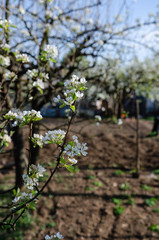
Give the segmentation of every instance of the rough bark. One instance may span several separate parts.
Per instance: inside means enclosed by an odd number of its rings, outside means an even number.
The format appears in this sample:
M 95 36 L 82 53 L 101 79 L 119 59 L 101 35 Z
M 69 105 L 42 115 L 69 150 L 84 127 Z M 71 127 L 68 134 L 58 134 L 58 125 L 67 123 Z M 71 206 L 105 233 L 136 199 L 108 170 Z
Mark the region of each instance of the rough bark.
M 14 133 L 12 137 L 13 142 L 14 146 L 14 154 L 16 170 L 16 178 L 15 180 L 16 188 L 21 188 L 23 184 L 22 176 L 24 172 L 27 168 L 28 162 L 28 160 L 25 154 L 24 147 L 23 133 L 21 128 L 16 127 L 14 130 Z

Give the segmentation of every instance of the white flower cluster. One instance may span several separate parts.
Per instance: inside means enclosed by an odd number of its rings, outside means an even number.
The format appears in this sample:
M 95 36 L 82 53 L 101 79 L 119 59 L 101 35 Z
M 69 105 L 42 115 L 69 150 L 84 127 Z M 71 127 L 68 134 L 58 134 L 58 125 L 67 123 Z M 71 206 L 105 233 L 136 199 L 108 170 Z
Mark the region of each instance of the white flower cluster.
M 11 80 L 12 78 L 12 81 L 17 79 L 17 74 L 16 76 L 15 72 L 10 72 L 8 69 L 4 74 L 5 81 L 6 80 Z
M 37 79 L 37 80 L 33 82 L 33 87 L 35 87 L 39 89 L 44 89 L 45 87 L 45 85 L 42 79 Z
M 11 21 L 9 20 L 3 19 L 5 20 L 1 19 L 0 20 L 0 27 L 5 29 L 6 30 L 9 26 L 11 23 Z
M 2 44 L 0 46 L 1 49 L 7 52 L 11 51 L 10 50 L 10 45 L 6 43 Z
M 27 193 L 25 192 L 21 193 L 19 192 L 12 201 L 14 203 L 16 203 L 22 200 L 23 202 L 23 200 L 26 201 L 32 198 L 33 197 L 32 193 Z
M 47 235 L 45 236 L 45 240 L 50 240 L 54 238 L 63 239 L 64 238 L 63 235 L 58 232 L 56 235 L 50 235 L 52 236 Z
M 86 150 L 88 149 L 87 145 L 86 147 L 87 143 L 84 143 L 80 144 L 78 140 L 77 136 L 73 136 L 72 139 L 73 137 L 73 141 L 69 142 L 69 144 L 64 147 L 64 154 L 68 155 L 67 156 L 67 161 L 69 161 L 72 165 L 77 163 L 77 160 L 73 157 L 76 156 L 82 156 L 80 155 L 86 156 L 87 154 Z
M 24 125 L 34 121 L 38 121 L 42 119 L 42 115 L 41 115 L 40 111 L 33 110 L 29 111 L 21 111 L 17 109 L 12 109 L 14 110 L 11 110 L 6 114 L 4 116 L 5 119 L 12 120 L 14 121 L 13 125 L 14 127 L 20 125 Z
M 25 8 L 22 7 L 24 6 L 20 5 L 19 8 L 19 12 L 23 15 L 24 15 L 26 11 Z
M 48 80 L 49 78 L 49 77 L 48 73 L 39 73 L 38 69 L 31 69 L 33 70 L 29 70 L 28 69 L 27 74 L 30 80 L 31 79 L 36 79 L 39 78 L 37 79 Z
M 38 183 L 39 181 L 39 177 L 42 177 L 43 176 L 43 172 L 44 172 L 47 170 L 44 168 L 39 164 L 37 166 L 32 164 L 29 168 L 29 174 L 23 174 L 23 178 L 24 184 L 28 189 L 33 190 L 34 186 L 36 186 L 40 183 Z
M 25 54 L 21 54 L 20 53 L 16 54 L 16 59 L 18 62 L 25 63 L 29 63 L 30 61 L 29 57 Z
M 45 135 L 45 136 L 40 135 L 38 134 L 34 134 L 32 140 L 32 141 L 34 144 L 35 147 L 37 145 L 41 147 L 45 144 L 53 143 L 58 144 L 58 145 L 62 143 L 62 141 L 65 136 L 66 132 L 62 130 L 58 129 L 60 130 L 48 131 Z
M 78 88 L 82 86 L 80 85 L 85 85 L 87 82 L 85 78 L 79 78 L 78 76 L 74 75 L 72 75 L 72 79 L 70 80 L 66 80 L 64 84 L 64 86 L 68 87 L 71 88 L 69 87 Z
M 61 102 L 65 105 L 63 106 L 67 105 L 72 106 L 74 104 L 75 100 L 78 100 L 82 98 L 84 94 L 81 91 L 86 89 L 85 84 L 88 82 L 84 79 L 86 78 L 81 78 L 81 79 L 75 75 L 73 75 L 71 79 L 72 80 L 66 80 L 64 84 L 65 87 L 68 88 L 68 89 L 64 91 L 65 100 L 62 100 L 59 94 L 56 98 L 54 98 L 55 103 Z
M 30 79 L 35 78 L 39 77 L 38 76 L 38 69 L 31 69 L 33 70 L 29 70 L 27 71 L 27 75 L 28 75 Z
M 8 134 L 6 130 L 2 131 L 4 132 L 1 132 L 0 136 L 0 140 L 5 144 L 10 143 L 11 142 L 11 138 Z
M 29 168 L 29 174 L 23 174 L 23 178 L 24 184 L 25 185 L 27 189 L 32 190 L 34 189 L 34 186 L 38 186 L 39 182 L 39 177 L 42 177 L 44 172 L 47 170 L 44 168 L 39 164 L 37 166 L 32 164 Z M 19 188 L 17 191 L 15 195 L 15 198 L 11 201 L 14 203 L 16 203 L 22 201 L 26 201 L 32 198 L 33 198 L 33 193 L 27 193 L 25 192 L 21 193 Z
M 33 87 L 35 87 L 39 90 L 43 90 L 45 88 L 45 84 L 44 81 L 49 79 L 49 77 L 48 73 L 39 73 L 37 69 L 32 69 L 34 70 L 28 70 L 27 72 L 28 78 L 29 76 L 30 81 L 34 81 L 32 82 L 31 83 Z
M 58 55 L 58 51 L 56 46 L 54 45 L 46 45 L 44 49 L 45 53 L 46 51 L 46 56 L 47 60 L 56 58 Z
M 0 66 L 8 67 L 10 64 L 10 58 L 6 56 L 5 58 L 3 55 L 0 55 Z

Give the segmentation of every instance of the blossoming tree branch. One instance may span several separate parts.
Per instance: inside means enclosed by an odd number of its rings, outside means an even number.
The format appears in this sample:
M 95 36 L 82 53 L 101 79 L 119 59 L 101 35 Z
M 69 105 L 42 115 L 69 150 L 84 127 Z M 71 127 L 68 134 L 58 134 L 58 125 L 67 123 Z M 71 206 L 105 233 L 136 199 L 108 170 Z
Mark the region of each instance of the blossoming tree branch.
M 61 167 L 65 168 L 71 172 L 75 171 L 73 165 L 77 163 L 76 157 L 81 155 L 86 156 L 87 154 L 87 143 L 80 143 L 77 136 L 72 136 L 72 140 L 68 142 L 68 137 L 71 124 L 76 113 L 76 104 L 84 95 L 83 91 L 86 90 L 86 80 L 73 75 L 71 79 L 65 81 L 64 86 L 63 98 L 58 95 L 54 100 L 55 103 L 61 103 L 61 108 L 67 105 L 70 109 L 68 124 L 66 131 L 60 129 L 46 132 L 45 135 L 35 134 L 32 133 L 32 128 L 35 122 L 40 121 L 42 118 L 40 111 L 33 110 L 25 110 L 14 108 L 5 113 L 3 116 L 2 126 L 0 135 L 1 147 L 6 146 L 11 142 L 11 137 L 6 130 L 7 125 L 10 123 L 11 129 L 17 127 L 19 128 L 28 125 L 30 130 L 29 141 L 33 143 L 34 147 L 38 146 L 41 148 L 47 144 L 54 144 L 59 148 L 59 153 L 56 159 L 56 164 L 55 168 L 50 170 L 50 174 L 46 182 L 40 185 L 39 180 L 47 170 L 43 167 L 41 163 L 36 165 L 31 164 L 29 152 L 29 160 L 26 172 L 22 177 L 25 188 L 25 191 L 21 191 L 20 188 L 13 188 L 13 198 L 7 206 L 0 206 L 9 210 L 4 218 L 0 223 L 0 227 L 10 226 L 13 230 L 20 217 L 29 209 L 35 209 L 36 205 L 40 196 L 53 177 L 56 171 Z M 42 95 L 44 87 L 44 81 L 48 79 L 49 77 L 47 73 L 35 69 L 26 71 L 29 79 L 30 79 L 31 85 L 30 91 L 35 87 Z M 56 62 L 55 59 L 57 56 L 58 52 L 56 47 L 51 45 L 46 45 L 39 58 L 40 61 L 46 64 L 50 61 Z M 6 55 L 9 53 L 10 49 L 9 45 L 4 42 L 1 46 L 4 54 L 0 56 L 2 66 L 7 67 L 10 63 L 10 58 Z M 21 65 L 29 62 L 29 59 L 27 55 L 16 52 L 14 54 L 17 62 L 21 62 Z M 10 23 L 5 20 L 1 20 L 0 25 L 4 32 L 8 31 Z M 64 237 L 59 233 L 55 234 L 57 235 L 45 236 L 45 239 L 61 239 Z M 16 74 L 11 72 L 7 76 L 11 83 L 17 76 Z M 6 98 L 8 93 L 7 91 L 4 101 Z M 5 107 L 1 104 L 1 108 Z

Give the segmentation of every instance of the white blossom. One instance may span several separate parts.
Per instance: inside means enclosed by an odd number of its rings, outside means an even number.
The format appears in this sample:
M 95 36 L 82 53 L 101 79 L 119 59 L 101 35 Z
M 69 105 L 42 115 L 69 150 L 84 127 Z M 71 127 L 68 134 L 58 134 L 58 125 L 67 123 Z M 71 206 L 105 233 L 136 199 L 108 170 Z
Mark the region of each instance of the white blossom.
M 44 172 L 47 170 L 44 168 L 39 164 L 37 166 L 32 164 L 29 168 L 29 174 L 23 174 L 22 178 L 23 177 L 24 184 L 28 189 L 33 190 L 34 186 L 37 186 L 39 183 L 39 177 L 42 177 Z
M 0 19 L 0 26 L 6 30 L 9 26 L 11 23 L 11 21 L 9 20 L 4 19 Z
M 24 15 L 26 11 L 25 10 L 21 4 L 19 7 L 19 12 L 23 15 Z
M 9 120 L 14 120 L 13 126 L 17 126 L 21 124 L 23 125 L 24 123 L 24 125 L 29 123 L 30 122 L 37 121 L 42 119 L 42 115 L 41 115 L 40 111 L 33 110 L 33 109 L 30 111 L 21 111 L 17 109 L 12 109 L 14 110 L 10 110 L 6 115 L 5 113 L 4 117 Z
M 73 136 L 73 145 L 72 142 L 65 146 L 64 149 L 64 154 L 67 154 L 68 155 L 68 159 L 71 159 L 75 157 L 73 156 L 80 156 L 82 154 L 84 156 L 88 155 L 87 154 L 86 150 L 89 148 L 86 146 L 88 144 L 84 143 L 80 144 L 77 137 L 75 136 Z
M 6 130 L 2 131 L 4 132 L 1 132 L 0 136 L 0 140 L 1 140 L 6 143 L 10 143 L 11 142 L 11 138 L 8 134 Z
M 4 74 L 4 78 L 7 80 L 11 80 L 12 78 L 12 81 L 17 79 L 17 76 L 14 72 L 10 72 L 8 69 Z
M 37 166 L 33 164 L 32 164 L 29 169 L 29 173 L 33 173 L 32 172 L 37 175 L 36 176 L 38 179 L 38 177 L 42 177 L 44 172 L 47 170 L 39 164 Z
M 10 49 L 10 45 L 6 43 L 2 44 L 1 43 L 0 48 L 1 48 L 6 51 L 9 51 Z
M 8 67 L 10 64 L 10 58 L 9 57 L 5 57 L 2 55 L 0 55 L 0 65 L 6 67 Z
M 20 196 L 15 197 L 12 201 L 13 203 L 17 203 L 20 199 Z
M 27 74 L 31 79 L 33 78 L 36 78 L 38 75 L 38 69 L 31 69 L 33 70 L 29 70 L 28 69 Z
M 77 164 L 78 161 L 74 158 L 68 158 L 68 160 L 72 165 Z
M 39 134 L 34 134 L 33 137 L 35 141 L 38 146 L 43 146 L 44 142 L 43 140 L 43 136 Z
M 58 232 L 56 235 L 50 235 L 52 236 L 47 235 L 45 236 L 45 240 L 50 240 L 54 238 L 63 239 L 64 238 L 63 235 Z
M 60 239 L 63 239 L 65 237 L 61 236 L 63 235 L 58 232 L 54 237 L 56 237 Z
M 33 87 L 36 87 L 40 89 L 44 89 L 45 87 L 44 83 L 42 79 L 37 79 L 37 80 L 33 82 Z
M 16 60 L 19 62 L 25 63 L 29 63 L 30 61 L 29 57 L 25 54 L 21 54 L 20 53 L 16 54 Z
M 72 78 L 70 80 L 66 80 L 64 83 L 64 85 L 66 88 L 66 90 L 64 92 L 65 99 L 60 99 L 62 98 L 58 95 L 54 100 L 56 103 L 61 102 L 64 106 L 67 105 L 71 107 L 74 112 L 75 110 L 75 106 L 72 105 L 74 105 L 76 100 L 80 100 L 83 96 L 84 95 L 82 91 L 86 89 L 85 85 L 87 81 L 86 82 L 85 78 L 81 78 L 81 79 L 77 76 L 76 75 L 72 75 Z
M 59 94 L 58 96 L 54 98 L 54 102 L 56 103 L 60 102 L 61 98 Z
M 16 196 L 15 197 L 12 201 L 14 203 L 16 203 L 20 201 L 21 200 L 28 200 L 32 198 L 33 197 L 32 193 L 29 193 L 24 192 L 20 193 Z
M 58 56 L 58 51 L 56 46 L 54 45 L 46 45 L 44 49 L 44 51 L 45 51 L 47 55 L 47 59 L 52 58 L 54 59 L 55 58 Z
M 82 98 L 84 95 L 84 94 L 79 91 L 78 91 L 75 93 L 78 99 Z

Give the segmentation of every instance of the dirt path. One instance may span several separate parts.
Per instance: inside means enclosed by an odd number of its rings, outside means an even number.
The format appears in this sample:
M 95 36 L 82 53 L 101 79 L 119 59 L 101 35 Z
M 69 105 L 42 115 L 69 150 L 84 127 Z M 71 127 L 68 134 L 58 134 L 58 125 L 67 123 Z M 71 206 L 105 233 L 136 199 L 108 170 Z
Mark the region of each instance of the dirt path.
M 150 138 L 146 137 L 149 133 L 152 127 L 152 122 L 140 121 L 141 136 L 140 141 L 141 145 L 140 154 L 142 172 L 139 179 L 133 178 L 132 171 L 136 167 L 135 159 L 136 151 L 135 124 L 135 120 L 125 120 L 124 125 L 120 127 L 110 123 L 102 123 L 100 126 L 96 127 L 91 119 L 83 122 L 76 124 L 72 127 L 73 133 L 81 132 L 80 141 L 87 142 L 89 147 L 88 156 L 79 160 L 75 173 L 71 174 L 62 169 L 59 170 L 54 180 L 50 184 L 38 204 L 38 209 L 34 213 L 34 218 L 35 224 L 23 233 L 22 240 L 40 240 L 44 239 L 45 234 L 52 234 L 59 231 L 65 236 L 64 240 L 89 240 L 93 239 L 102 240 L 114 239 L 123 240 L 135 240 L 140 239 L 144 240 L 159 239 L 159 233 L 147 229 L 153 224 L 159 224 L 159 176 L 152 171 L 159 168 L 159 138 Z M 56 152 L 51 145 L 42 149 L 39 161 L 48 164 L 48 160 L 53 162 Z M 45 123 L 47 126 L 52 128 L 64 121 L 62 120 L 52 120 L 52 122 L 48 119 Z

